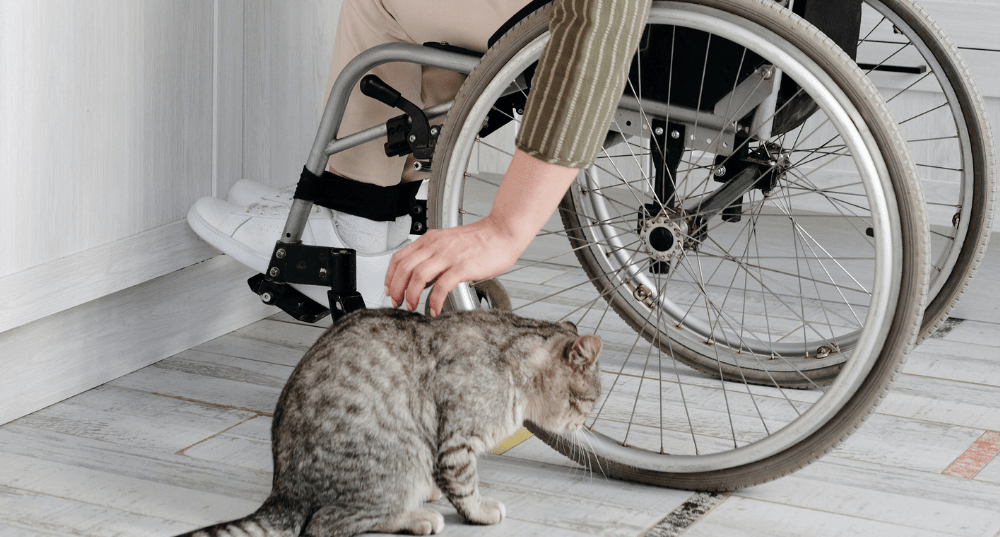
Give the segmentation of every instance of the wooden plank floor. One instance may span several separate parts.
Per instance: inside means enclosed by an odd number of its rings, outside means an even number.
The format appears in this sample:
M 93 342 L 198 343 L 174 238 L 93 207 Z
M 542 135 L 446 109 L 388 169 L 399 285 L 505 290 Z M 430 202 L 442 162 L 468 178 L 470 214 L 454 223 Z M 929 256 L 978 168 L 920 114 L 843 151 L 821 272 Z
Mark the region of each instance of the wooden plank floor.
M 1000 536 L 1000 459 L 994 460 L 1000 421 L 1000 323 L 956 320 L 952 329 L 915 350 L 878 412 L 863 427 L 829 455 L 798 472 L 776 481 L 714 498 L 699 509 L 705 495 L 614 481 L 581 469 L 533 437 L 499 456 L 485 455 L 479 464 L 483 492 L 506 503 L 508 518 L 496 527 L 469 526 L 444 500 L 435 505 L 446 517 L 448 536 L 666 536 L 811 535 Z M 0 427 L 0 536 L 108 536 L 169 535 L 252 512 L 268 494 L 271 474 L 269 431 L 274 403 L 292 368 L 325 327 L 299 324 L 280 314 L 221 337 Z M 549 266 L 520 271 L 509 287 L 529 294 L 538 286 L 581 281 L 578 276 Z

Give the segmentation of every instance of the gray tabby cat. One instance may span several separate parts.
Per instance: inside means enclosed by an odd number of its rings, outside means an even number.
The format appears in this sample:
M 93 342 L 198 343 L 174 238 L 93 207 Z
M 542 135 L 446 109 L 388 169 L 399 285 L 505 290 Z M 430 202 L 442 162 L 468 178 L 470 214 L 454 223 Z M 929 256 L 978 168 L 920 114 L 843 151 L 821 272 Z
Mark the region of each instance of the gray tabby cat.
M 443 531 L 444 517 L 421 503 L 445 495 L 468 522 L 479 524 L 498 524 L 505 515 L 504 505 L 479 495 L 475 456 L 514 433 L 526 419 L 552 432 L 579 431 L 601 391 L 596 360 L 602 345 L 597 336 L 578 336 L 572 324 L 537 321 L 494 310 L 447 314 L 434 319 L 399 310 L 363 310 L 346 317 L 319 338 L 294 370 L 278 401 L 272 428 L 274 475 L 271 495 L 256 512 L 243 519 L 191 532 L 192 536 L 250 535 L 255 536 L 349 536 L 365 532 L 431 534 Z

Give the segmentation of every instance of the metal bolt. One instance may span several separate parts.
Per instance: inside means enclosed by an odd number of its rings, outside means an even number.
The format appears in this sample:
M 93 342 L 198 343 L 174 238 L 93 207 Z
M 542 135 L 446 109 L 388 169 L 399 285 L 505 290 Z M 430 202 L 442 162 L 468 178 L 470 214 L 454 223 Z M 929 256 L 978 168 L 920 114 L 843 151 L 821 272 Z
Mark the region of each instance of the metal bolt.
M 672 139 L 677 139 L 681 136 L 680 135 L 679 131 L 675 130 L 674 130 L 672 131 L 671 131 L 670 135 Z
M 275 257 L 279 259 L 283 259 L 286 255 L 286 251 L 283 249 L 278 249 L 275 253 Z
M 280 270 L 276 267 L 272 267 L 269 272 L 269 274 L 272 278 L 276 277 L 280 274 Z
M 726 166 L 722 165 L 715 169 L 714 174 L 715 176 L 720 177 L 725 176 L 727 172 Z
M 327 269 L 325 268 L 320 268 L 319 271 L 319 277 L 321 281 L 326 281 L 328 273 Z
M 263 303 L 269 304 L 273 301 L 273 297 L 270 292 L 265 292 L 260 295 L 260 297 Z
M 635 290 L 633 294 L 637 300 L 643 300 L 650 295 L 649 290 L 643 285 L 639 285 Z
M 664 132 L 664 129 L 661 127 L 656 127 L 654 130 L 655 135 L 660 136 L 662 136 Z
M 432 136 L 437 136 L 440 130 L 440 128 L 436 126 L 432 127 L 431 126 L 430 132 Z
M 412 143 L 417 141 L 417 137 L 416 136 L 411 134 L 408 139 L 409 142 Z
M 956 212 L 952 219 L 953 228 L 954 227 L 958 227 L 960 223 L 961 219 L 961 212 Z
M 519 115 L 523 115 L 524 113 L 524 109 L 522 108 L 518 108 L 516 111 L 517 114 Z
M 816 357 L 820 359 L 827 358 L 834 350 L 830 347 L 825 345 L 820 347 L 816 351 Z
M 774 70 L 773 66 L 768 66 L 761 69 L 760 74 L 763 79 L 768 80 L 772 78 L 774 74 Z

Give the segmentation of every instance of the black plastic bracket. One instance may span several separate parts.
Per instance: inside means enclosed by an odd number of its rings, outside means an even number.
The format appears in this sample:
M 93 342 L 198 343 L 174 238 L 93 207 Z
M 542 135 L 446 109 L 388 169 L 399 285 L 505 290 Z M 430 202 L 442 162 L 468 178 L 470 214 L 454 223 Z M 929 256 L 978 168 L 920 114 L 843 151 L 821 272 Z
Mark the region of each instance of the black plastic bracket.
M 404 113 L 387 121 L 387 141 L 384 145 L 386 155 L 390 157 L 407 155 L 412 152 L 416 159 L 427 161 L 432 159 L 437 136 L 440 132 L 440 127 L 430 125 L 426 116 L 418 106 L 402 97 L 400 93 L 376 76 L 369 74 L 360 81 L 360 89 L 363 94 L 394 108 L 401 109 Z
M 747 148 L 746 143 L 740 143 L 741 149 L 729 156 L 718 155 L 715 160 L 715 172 L 714 181 L 719 182 L 727 182 L 733 180 L 746 169 L 753 167 L 757 169 L 760 176 L 753 188 L 765 193 L 769 192 L 775 188 L 779 179 L 785 170 L 783 163 L 784 158 L 780 148 L 771 144 L 763 144 L 752 152 Z M 744 197 L 742 196 L 722 212 L 722 220 L 729 222 L 740 222 Z
M 332 314 L 335 321 L 351 312 L 365 307 L 362 297 L 356 290 L 356 253 L 353 249 L 309 246 L 298 243 L 289 244 L 277 242 L 273 251 L 267 273 L 252 277 L 247 282 L 265 303 L 275 305 L 298 320 L 311 323 L 318 321 L 328 314 Z M 328 296 L 330 308 L 320 305 L 293 288 L 289 284 L 315 285 L 329 287 Z
M 410 210 L 411 220 L 411 225 L 410 234 L 417 235 L 421 235 L 425 233 L 427 229 L 427 200 L 415 199 L 413 205 Z
M 264 303 L 276 306 L 301 322 L 315 323 L 330 314 L 330 310 L 307 297 L 286 283 L 277 283 L 270 281 L 262 274 L 258 274 L 248 279 L 249 287 L 259 296 Z

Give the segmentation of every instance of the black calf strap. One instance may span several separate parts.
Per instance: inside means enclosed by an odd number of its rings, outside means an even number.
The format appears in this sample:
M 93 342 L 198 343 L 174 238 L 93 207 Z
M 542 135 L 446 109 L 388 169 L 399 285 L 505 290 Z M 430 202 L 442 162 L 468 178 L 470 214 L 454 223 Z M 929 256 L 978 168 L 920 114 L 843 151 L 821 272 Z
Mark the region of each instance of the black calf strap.
M 304 167 L 294 195 L 296 199 L 311 201 L 317 205 L 374 221 L 392 221 L 401 216 L 409 214 L 415 203 L 416 195 L 421 181 L 407 182 L 392 186 L 384 187 L 351 180 L 326 171 L 320 178 Z

